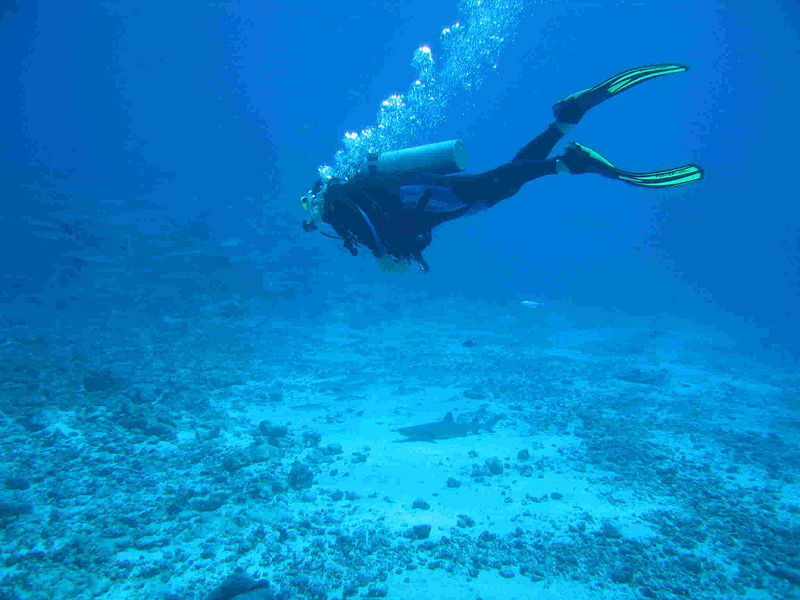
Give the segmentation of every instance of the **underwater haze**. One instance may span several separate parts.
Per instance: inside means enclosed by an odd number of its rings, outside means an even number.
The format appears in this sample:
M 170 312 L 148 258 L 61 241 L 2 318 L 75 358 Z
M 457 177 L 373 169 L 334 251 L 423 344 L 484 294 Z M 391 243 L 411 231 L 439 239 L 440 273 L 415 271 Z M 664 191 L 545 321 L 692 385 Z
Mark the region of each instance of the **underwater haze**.
M 207 1 L 203 2 L 0 0 L 1 133 L 0 144 L 0 600 L 335 600 L 349 598 L 452 600 L 800 599 L 800 197 L 794 185 L 800 90 L 800 5 L 794 0 L 475 0 Z M 553 120 L 552 104 L 634 66 L 688 64 L 688 71 L 649 81 L 594 107 L 555 150 L 574 140 L 595 149 L 624 170 L 646 172 L 697 163 L 706 177 L 685 186 L 646 189 L 594 174 L 543 176 L 490 209 L 437 227 L 425 255 L 431 271 L 384 272 L 365 247 L 354 258 L 339 240 L 304 230 L 300 199 L 319 178 L 353 179 L 371 154 L 453 139 L 465 141 L 471 174 L 503 165 Z

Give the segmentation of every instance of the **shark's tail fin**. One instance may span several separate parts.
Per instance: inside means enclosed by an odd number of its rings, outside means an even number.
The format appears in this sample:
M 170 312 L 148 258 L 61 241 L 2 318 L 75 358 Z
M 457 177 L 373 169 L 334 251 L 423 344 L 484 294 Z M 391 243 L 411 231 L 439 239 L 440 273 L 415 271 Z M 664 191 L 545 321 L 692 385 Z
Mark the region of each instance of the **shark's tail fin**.
M 494 432 L 493 428 L 500 420 L 504 419 L 504 415 L 495 415 L 485 422 L 482 427 L 489 432 Z

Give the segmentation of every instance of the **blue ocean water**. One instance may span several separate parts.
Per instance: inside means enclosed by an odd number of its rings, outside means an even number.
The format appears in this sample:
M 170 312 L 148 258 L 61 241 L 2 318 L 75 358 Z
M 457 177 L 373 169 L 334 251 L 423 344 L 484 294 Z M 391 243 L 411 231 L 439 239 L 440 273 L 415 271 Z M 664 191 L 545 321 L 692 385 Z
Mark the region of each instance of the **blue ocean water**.
M 284 3 L 232 0 L 183 4 L 104 0 L 85 2 L 0 0 L 1 141 L 0 154 L 0 599 L 211 600 L 380 598 L 417 599 L 767 599 L 800 598 L 800 268 L 800 204 L 793 186 L 800 58 L 800 6 L 789 0 L 753 2 L 486 0 Z M 677 188 L 643 189 L 589 174 L 542 177 L 488 211 L 444 224 L 425 253 L 432 272 L 382 273 L 367 250 L 352 258 L 339 241 L 303 231 L 300 198 L 321 174 L 349 177 L 369 153 L 458 138 L 467 144 L 471 173 L 503 164 L 550 123 L 552 103 L 631 67 L 670 62 L 689 65 L 689 71 L 644 83 L 592 109 L 567 138 L 593 147 L 623 169 L 648 172 L 694 162 L 706 168 L 705 180 Z

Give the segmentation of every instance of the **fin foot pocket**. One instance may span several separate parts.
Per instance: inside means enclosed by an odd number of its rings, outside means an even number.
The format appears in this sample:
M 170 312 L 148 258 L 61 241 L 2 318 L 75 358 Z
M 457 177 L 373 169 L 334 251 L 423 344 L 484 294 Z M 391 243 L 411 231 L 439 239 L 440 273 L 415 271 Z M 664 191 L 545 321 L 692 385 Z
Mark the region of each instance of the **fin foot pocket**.
M 564 152 L 560 159 L 567 168 L 571 174 L 596 173 L 610 177 L 615 177 L 619 171 L 613 164 L 597 152 L 586 146 L 576 142 L 570 142 Z

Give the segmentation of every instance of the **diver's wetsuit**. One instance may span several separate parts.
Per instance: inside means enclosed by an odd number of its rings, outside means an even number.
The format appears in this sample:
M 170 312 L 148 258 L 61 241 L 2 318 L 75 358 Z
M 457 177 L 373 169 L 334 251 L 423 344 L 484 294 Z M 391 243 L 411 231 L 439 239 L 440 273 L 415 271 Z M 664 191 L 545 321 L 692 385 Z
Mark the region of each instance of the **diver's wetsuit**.
M 415 260 L 425 272 L 429 267 L 420 253 L 431 243 L 431 232 L 433 228 L 449 220 L 490 207 L 517 193 L 523 184 L 543 176 L 557 173 L 556 159 L 546 159 L 556 144 L 564 135 L 554 122 L 541 134 L 520 150 L 510 162 L 481 174 L 465 174 L 412 176 L 403 180 L 365 180 L 343 183 L 329 181 L 322 217 L 343 238 L 345 247 L 353 254 L 357 254 L 357 245 L 366 246 L 376 257 L 389 256 L 401 261 Z

